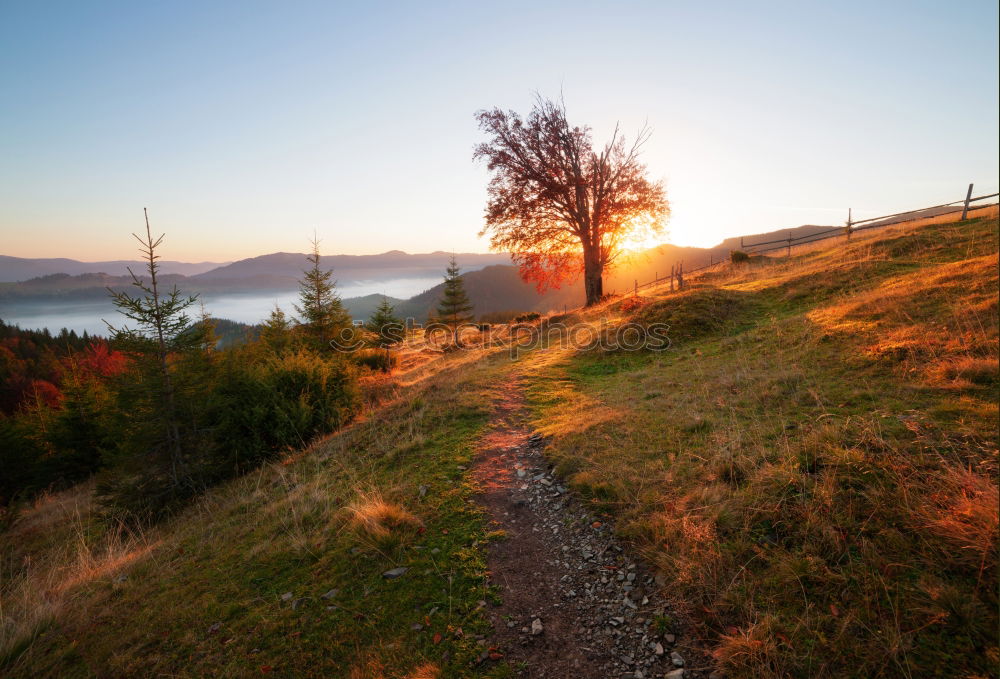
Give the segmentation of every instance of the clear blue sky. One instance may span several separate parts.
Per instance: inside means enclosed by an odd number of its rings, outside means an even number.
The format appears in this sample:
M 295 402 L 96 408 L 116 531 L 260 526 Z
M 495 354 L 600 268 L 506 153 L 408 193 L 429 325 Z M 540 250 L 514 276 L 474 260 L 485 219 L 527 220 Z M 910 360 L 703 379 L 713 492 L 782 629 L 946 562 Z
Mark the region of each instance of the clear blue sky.
M 228 260 L 275 251 L 302 251 L 315 228 L 327 253 L 371 253 L 391 249 L 485 251 L 488 243 L 479 238 L 487 173 L 471 161 L 472 146 L 481 138 L 472 114 L 492 105 L 527 111 L 534 91 L 566 97 L 571 122 L 591 124 L 601 139 L 618 119 L 631 131 L 648 119 L 655 132 L 645 156 L 652 174 L 666 179 L 673 210 L 671 241 L 707 245 L 725 236 L 807 223 L 843 223 L 848 206 L 865 216 L 959 198 L 968 182 L 995 192 L 998 182 L 997 2 L 977 2 L 402 2 L 398 3 L 2 2 L 0 12 L 0 254 L 104 259 L 132 256 L 129 233 L 141 226 L 142 206 L 148 206 L 156 229 L 167 231 L 166 259 Z

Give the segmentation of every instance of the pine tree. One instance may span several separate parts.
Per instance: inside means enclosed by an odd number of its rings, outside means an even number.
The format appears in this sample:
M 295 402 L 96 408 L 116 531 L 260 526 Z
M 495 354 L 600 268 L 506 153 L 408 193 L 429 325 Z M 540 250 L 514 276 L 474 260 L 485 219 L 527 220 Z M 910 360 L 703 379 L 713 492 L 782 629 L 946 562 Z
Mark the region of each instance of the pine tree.
M 201 349 L 206 352 L 211 352 L 217 350 L 219 343 L 219 338 L 217 332 L 218 326 L 216 320 L 212 318 L 205 306 L 203 301 L 200 302 L 200 319 L 193 330 L 200 333 Z
M 260 341 L 268 350 L 276 355 L 282 355 L 292 346 L 291 322 L 281 308 L 277 304 L 265 322 L 260 332 Z
M 454 342 L 458 342 L 458 327 L 472 320 L 471 312 L 473 307 L 464 289 L 464 283 L 454 256 L 452 256 L 444 280 L 444 290 L 437 309 L 437 321 L 451 328 Z
M 148 217 L 145 211 L 146 237 L 133 234 L 140 243 L 148 280 L 141 278 L 129 269 L 133 284 L 142 294 L 133 297 L 126 291 L 110 291 L 113 303 L 124 316 L 137 324 L 136 328 L 108 326 L 112 342 L 132 357 L 141 379 L 129 382 L 120 392 L 122 414 L 130 431 L 118 441 L 129 462 L 142 472 L 149 483 L 138 495 L 152 495 L 157 492 L 165 503 L 178 492 L 190 492 L 190 466 L 187 451 L 199 448 L 190 438 L 193 434 L 187 414 L 181 412 L 181 403 L 187 410 L 190 399 L 182 380 L 178 383 L 175 356 L 183 357 L 203 350 L 206 338 L 199 324 L 193 327 L 186 311 L 197 302 L 196 296 L 183 296 L 175 285 L 170 292 L 164 293 L 159 288 L 159 269 L 157 249 L 164 237 L 152 238 Z M 161 473 L 170 480 L 165 488 L 157 480 Z M 149 456 L 147 460 L 136 459 L 144 453 Z
M 384 296 L 382 301 L 376 308 L 374 313 L 365 324 L 366 329 L 375 334 L 374 345 L 380 348 L 386 349 L 402 340 L 404 333 L 404 324 L 394 313 L 394 308 Z
M 301 305 L 295 305 L 296 312 L 301 316 L 301 325 L 312 346 L 321 351 L 329 350 L 331 341 L 338 339 L 344 330 L 352 327 L 352 321 L 336 292 L 336 283 L 332 278 L 332 271 L 320 269 L 319 241 L 314 237 L 312 241 L 312 253 L 306 257 L 312 267 L 303 272 L 303 278 L 299 281 Z

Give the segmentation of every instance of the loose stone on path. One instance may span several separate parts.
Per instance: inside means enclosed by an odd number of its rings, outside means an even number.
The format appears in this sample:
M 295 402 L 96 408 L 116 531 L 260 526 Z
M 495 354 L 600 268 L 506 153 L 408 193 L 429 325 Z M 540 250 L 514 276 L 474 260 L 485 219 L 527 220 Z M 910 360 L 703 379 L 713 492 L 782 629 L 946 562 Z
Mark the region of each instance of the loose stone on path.
M 492 584 L 498 587 L 502 605 L 491 609 L 495 632 L 490 642 L 521 676 L 542 679 L 606 679 L 610 677 L 704 679 L 708 676 L 701 669 L 688 669 L 677 650 L 666 651 L 677 642 L 669 607 L 659 594 L 662 586 L 648 569 L 631 559 L 615 538 L 606 518 L 595 516 L 567 490 L 543 456 L 544 436 L 527 430 L 520 388 L 514 381 L 502 386 L 494 414 L 494 430 L 486 436 L 472 472 L 482 491 L 480 499 L 496 527 L 504 530 L 505 538 L 490 544 L 489 563 Z

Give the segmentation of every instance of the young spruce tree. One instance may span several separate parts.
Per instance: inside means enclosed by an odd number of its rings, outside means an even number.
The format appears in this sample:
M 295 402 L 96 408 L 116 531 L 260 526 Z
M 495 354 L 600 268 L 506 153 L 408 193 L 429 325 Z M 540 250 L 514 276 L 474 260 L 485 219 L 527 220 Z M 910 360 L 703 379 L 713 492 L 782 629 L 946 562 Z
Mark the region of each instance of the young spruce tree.
M 394 308 L 384 296 L 382 301 L 376 308 L 374 313 L 365 324 L 366 329 L 376 334 L 373 343 L 376 347 L 388 350 L 392 345 L 399 343 L 403 339 L 404 333 L 403 321 L 396 317 Z
M 140 294 L 110 290 L 113 305 L 137 327 L 116 327 L 106 322 L 113 344 L 130 356 L 137 371 L 136 380 L 124 382 L 118 396 L 122 401 L 120 411 L 125 429 L 119 443 L 126 471 L 112 490 L 113 501 L 139 514 L 156 514 L 180 497 L 193 493 L 193 478 L 188 451 L 199 447 L 190 439 L 194 433 L 189 414 L 192 399 L 185 393 L 183 381 L 176 373 L 176 363 L 171 357 L 183 357 L 203 351 L 206 339 L 201 323 L 192 328 L 187 310 L 198 301 L 196 296 L 183 296 L 176 286 L 166 293 L 160 287 L 157 249 L 163 241 L 163 234 L 153 240 L 147 214 L 144 208 L 146 236 L 133 235 L 139 243 L 148 278 L 141 278 L 129 269 L 133 285 Z
M 473 307 L 464 289 L 464 283 L 454 256 L 452 256 L 444 280 L 444 290 L 437 309 L 437 321 L 451 328 L 453 336 L 453 342 L 458 343 L 458 328 L 463 324 L 471 321 L 474 317 L 470 313 Z
M 278 356 L 282 356 L 292 347 L 293 341 L 291 332 L 292 324 L 282 309 L 276 305 L 260 330 L 260 342 L 271 353 Z
M 301 316 L 301 325 L 310 346 L 319 351 L 324 352 L 331 349 L 331 341 L 342 338 L 343 331 L 352 327 L 351 317 L 344 308 L 336 291 L 336 283 L 332 278 L 332 271 L 320 269 L 319 241 L 314 237 L 312 241 L 312 253 L 306 257 L 312 267 L 303 272 L 303 278 L 299 281 L 301 305 L 295 305 L 296 312 Z
M 377 353 L 370 357 L 370 362 L 366 362 L 370 367 L 382 370 L 384 372 L 391 372 L 397 361 L 397 357 L 392 355 L 390 350 L 392 346 L 402 341 L 405 336 L 405 327 L 402 321 L 395 315 L 393 307 L 384 296 L 382 302 L 377 306 L 375 311 L 365 324 L 365 329 L 372 334 L 367 341 L 371 346 L 375 347 Z

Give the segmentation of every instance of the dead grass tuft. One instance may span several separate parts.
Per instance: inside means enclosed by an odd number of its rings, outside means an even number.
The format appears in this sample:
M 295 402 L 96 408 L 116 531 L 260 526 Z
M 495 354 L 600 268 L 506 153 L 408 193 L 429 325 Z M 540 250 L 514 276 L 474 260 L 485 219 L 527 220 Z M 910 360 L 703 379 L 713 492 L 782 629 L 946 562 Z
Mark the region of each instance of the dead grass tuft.
M 968 387 L 973 385 L 986 386 L 993 385 L 1000 381 L 1000 361 L 993 358 L 984 358 L 972 356 L 964 356 L 939 361 L 928 367 L 928 373 L 932 380 L 942 383 L 960 387 Z
M 121 523 L 104 529 L 91 524 L 89 514 L 79 512 L 80 488 L 40 499 L 11 530 L 13 535 L 28 536 L 41 526 L 60 527 L 63 539 L 51 546 L 44 554 L 44 559 L 6 553 L 0 563 L 0 668 L 9 667 L 30 646 L 39 633 L 59 616 L 75 588 L 102 578 L 109 578 L 150 554 L 160 543 L 147 535 Z M 61 517 L 65 525 L 59 526 L 57 516 Z
M 353 529 L 377 541 L 385 540 L 391 537 L 420 532 L 424 527 L 423 522 L 411 512 L 398 504 L 386 501 L 378 491 L 359 491 L 357 499 L 346 507 L 351 517 L 350 523 Z
M 727 634 L 721 635 L 719 642 L 712 654 L 720 666 L 736 676 L 781 676 L 779 648 L 779 640 L 771 617 L 764 616 L 761 620 L 739 629 L 733 628 Z
M 979 572 L 981 580 L 984 575 L 992 577 L 996 573 L 997 557 L 995 547 L 1000 536 L 1000 517 L 997 512 L 1000 505 L 1000 491 L 994 481 L 975 474 L 966 469 L 950 466 L 935 481 L 935 492 L 925 496 L 923 502 L 914 507 L 915 524 L 941 540 L 929 541 L 928 546 L 941 550 L 948 560 Z
M 348 675 L 349 679 L 387 679 L 385 665 L 376 658 L 369 658 L 351 666 Z M 427 662 L 419 665 L 405 675 L 405 679 L 439 679 L 441 671 L 435 664 Z
M 438 679 L 441 674 L 440 669 L 432 663 L 424 663 L 413 670 L 407 677 L 407 679 Z

